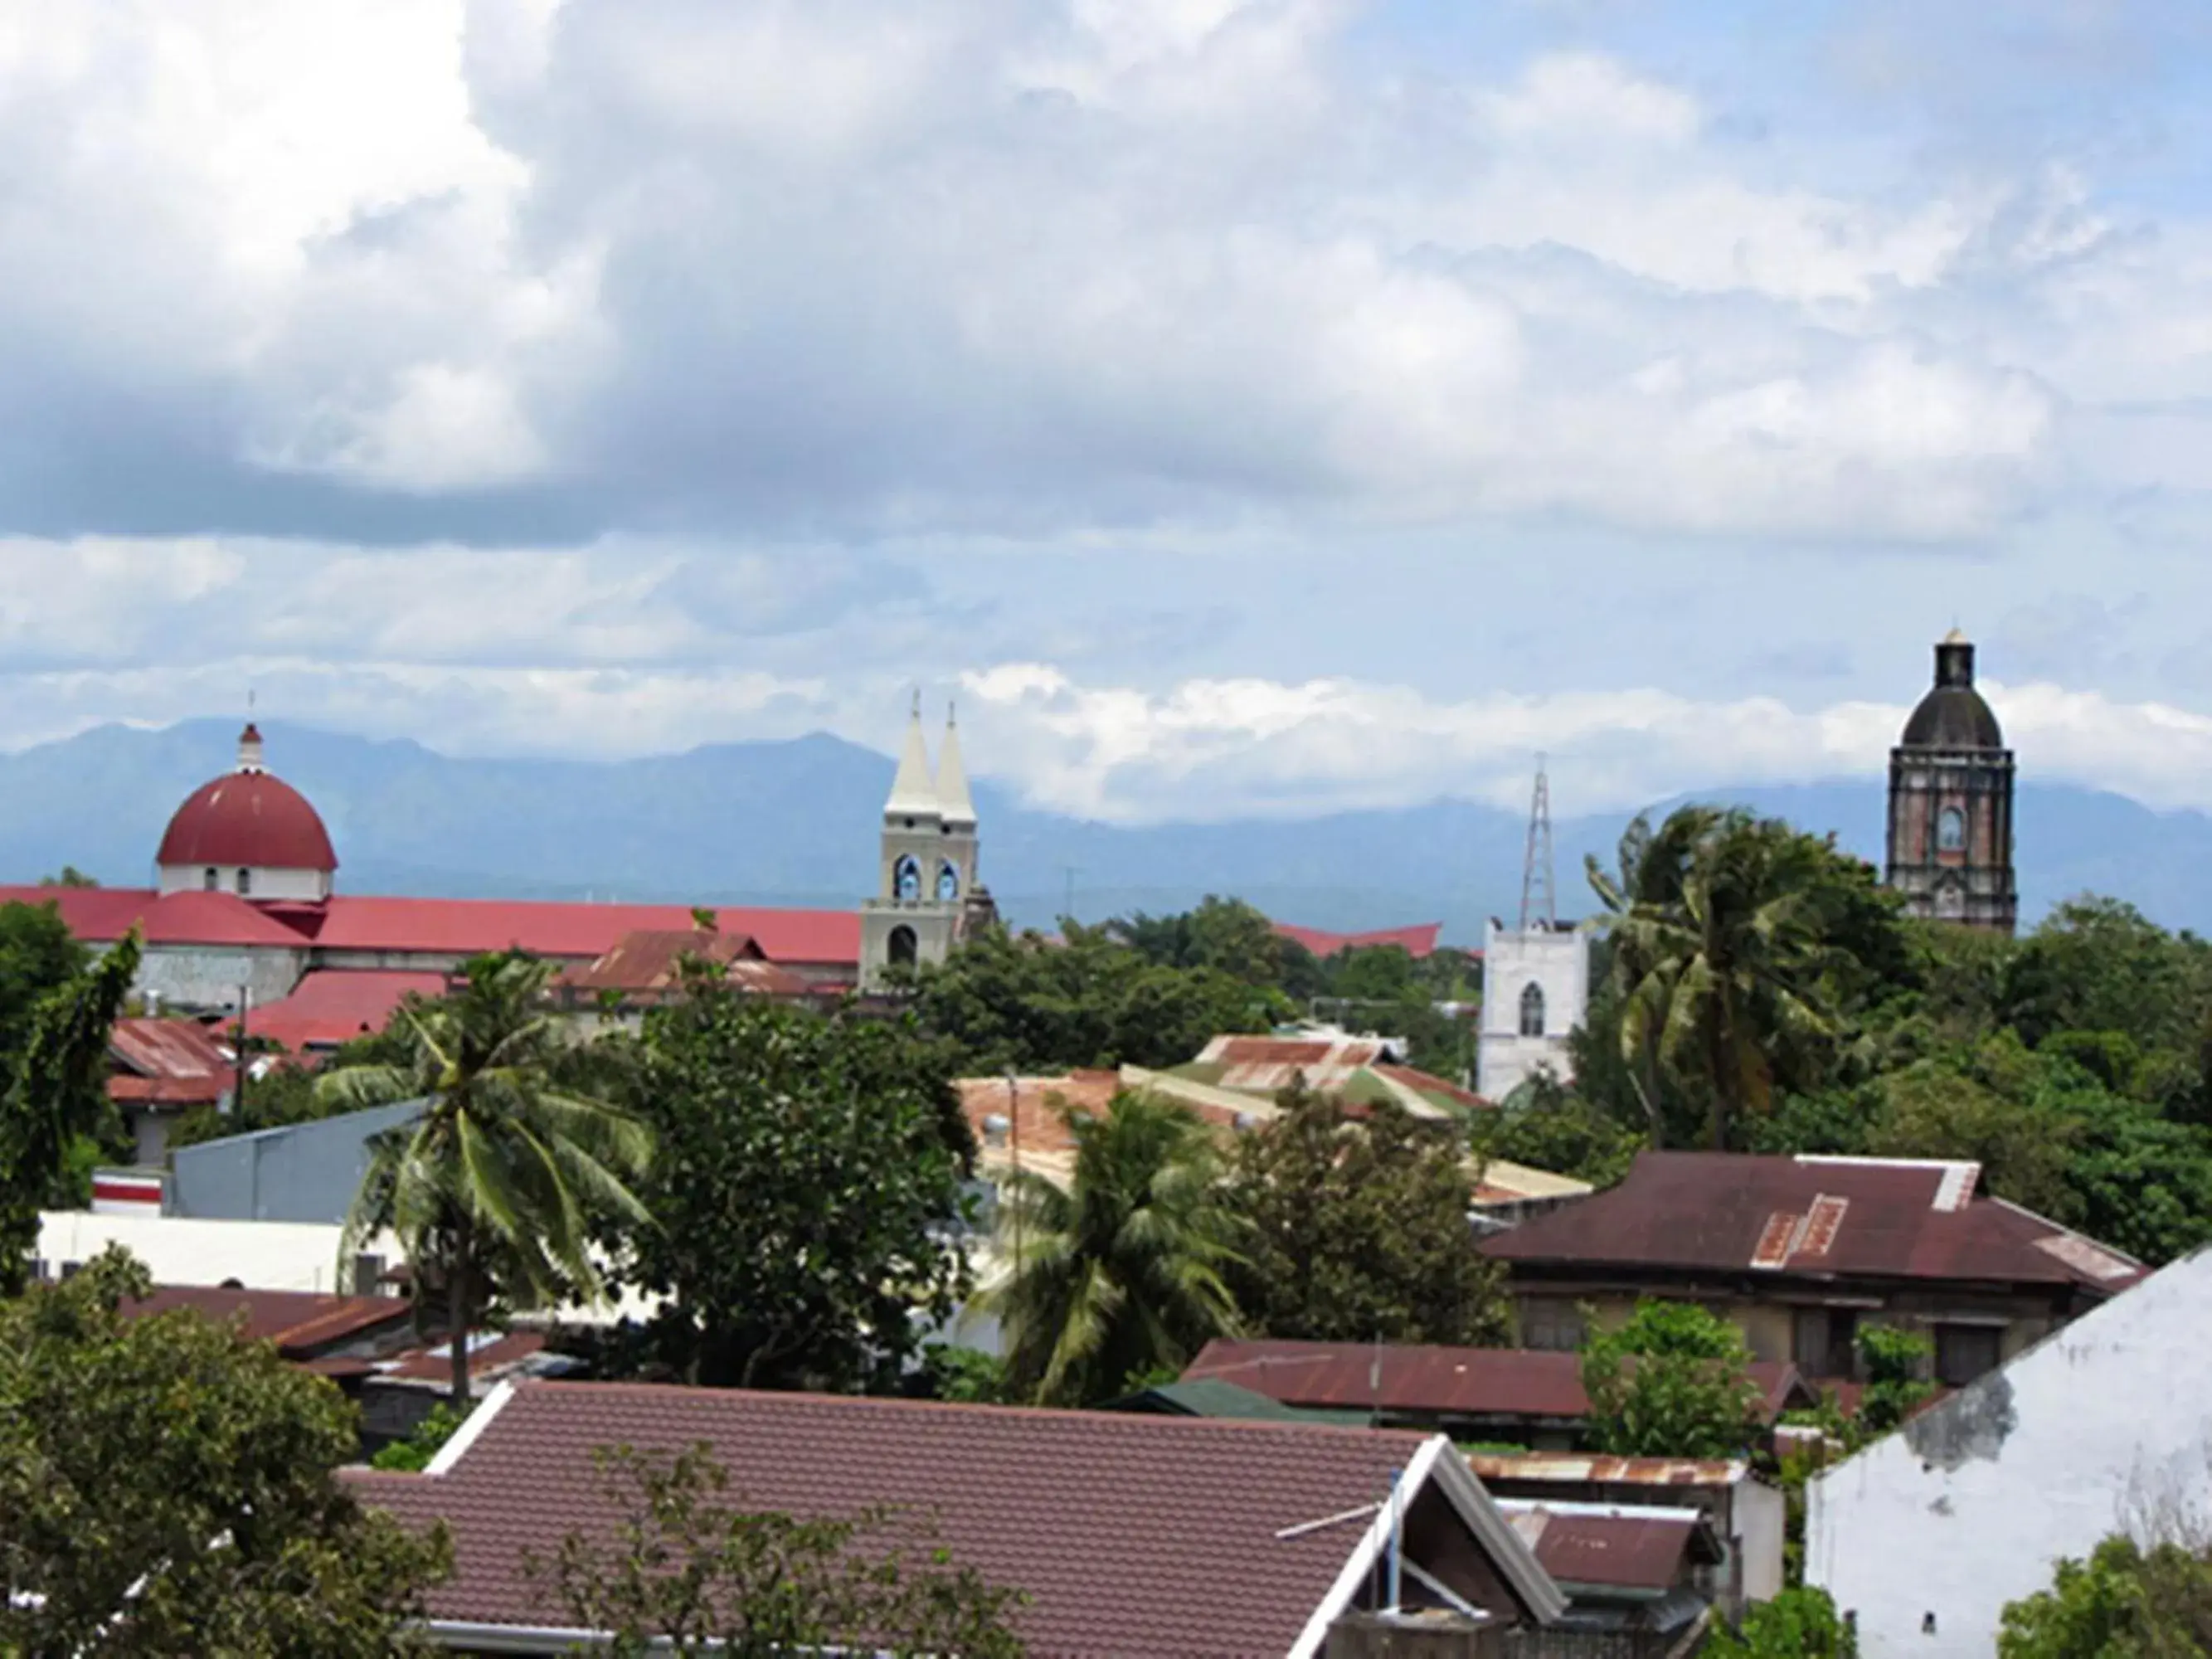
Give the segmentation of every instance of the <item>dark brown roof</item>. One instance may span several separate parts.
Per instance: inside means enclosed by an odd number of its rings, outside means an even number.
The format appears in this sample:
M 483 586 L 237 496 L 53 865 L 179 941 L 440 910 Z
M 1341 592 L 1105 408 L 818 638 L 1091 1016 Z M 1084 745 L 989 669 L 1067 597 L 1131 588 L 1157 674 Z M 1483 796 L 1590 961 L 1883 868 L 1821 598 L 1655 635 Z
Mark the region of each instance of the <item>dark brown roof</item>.
M 571 1531 L 610 1532 L 615 1517 L 592 1463 L 592 1449 L 616 1443 L 668 1450 L 706 1442 L 729 1472 L 733 1500 L 798 1516 L 849 1515 L 874 1504 L 902 1505 L 931 1516 L 952 1561 L 1031 1598 L 1016 1621 L 1035 1656 L 1284 1655 L 1328 1601 L 1397 1470 L 1425 1455 L 1441 1480 L 1456 1462 L 1424 1435 L 1316 1425 L 1041 1410 L 644 1385 L 526 1382 L 496 1395 L 478 1410 L 493 1413 L 443 1473 L 406 1477 L 352 1476 L 363 1498 L 414 1524 L 444 1519 L 455 1536 L 456 1572 L 429 1597 L 434 1620 L 545 1627 L 570 1622 L 524 1574 L 522 1551 L 550 1555 Z M 1500 1525 L 1501 1544 L 1541 1595 L 1556 1595 Z
M 370 1334 L 404 1326 L 411 1317 L 410 1304 L 392 1297 L 349 1297 L 300 1291 L 279 1291 L 200 1286 L 155 1286 L 146 1297 L 123 1304 L 125 1313 L 147 1316 L 189 1308 L 221 1324 L 241 1319 L 247 1338 L 271 1341 L 286 1358 L 308 1359 L 324 1351 Z
M 726 978 L 746 989 L 773 995 L 798 995 L 808 989 L 805 980 L 768 962 L 759 945 L 748 934 L 695 930 L 640 929 L 624 934 L 592 963 L 564 975 L 564 983 L 583 992 L 613 990 L 632 994 L 669 989 L 679 982 L 683 961 L 690 957 L 722 966 Z
M 1695 1512 L 1551 1504 L 1539 1501 L 1501 1499 L 1498 1504 L 1547 1571 L 1563 1584 L 1629 1591 L 1662 1591 L 1674 1587 L 1683 1578 L 1685 1553 L 1696 1545 L 1698 1555 L 1709 1562 L 1719 1559 L 1718 1543 L 1709 1525 Z
M 1571 1267 L 1786 1273 L 1799 1275 L 2033 1283 L 2112 1293 L 2142 1276 L 2140 1264 L 2015 1206 L 1974 1195 L 1979 1167 L 1968 1163 L 1650 1152 L 1641 1154 L 1620 1185 L 1484 1241 L 1483 1252 L 1509 1263 Z
M 1579 1356 L 1571 1352 L 1405 1345 L 1218 1340 L 1209 1343 L 1183 1373 L 1184 1381 L 1208 1376 L 1234 1382 L 1291 1406 L 1358 1409 L 1376 1405 L 1386 1414 L 1462 1418 L 1519 1417 L 1574 1420 L 1587 1417 L 1590 1407 L 1581 1380 Z M 1770 1420 L 1793 1404 L 1811 1402 L 1812 1396 L 1793 1365 L 1755 1362 L 1747 1369 Z

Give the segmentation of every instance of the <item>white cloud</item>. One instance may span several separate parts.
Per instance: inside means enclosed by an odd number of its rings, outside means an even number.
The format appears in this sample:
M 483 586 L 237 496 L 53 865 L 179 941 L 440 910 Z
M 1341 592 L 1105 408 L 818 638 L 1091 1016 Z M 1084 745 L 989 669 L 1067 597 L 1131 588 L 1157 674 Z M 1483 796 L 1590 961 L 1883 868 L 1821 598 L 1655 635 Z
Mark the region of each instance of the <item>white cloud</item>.
M 1677 88 L 1634 76 L 1620 64 L 1599 55 L 1577 52 L 1546 55 L 1529 64 L 1517 84 L 1475 96 L 1476 107 L 1501 139 L 1510 142 L 1551 141 L 1681 144 L 1696 137 L 1703 119 L 1696 100 Z

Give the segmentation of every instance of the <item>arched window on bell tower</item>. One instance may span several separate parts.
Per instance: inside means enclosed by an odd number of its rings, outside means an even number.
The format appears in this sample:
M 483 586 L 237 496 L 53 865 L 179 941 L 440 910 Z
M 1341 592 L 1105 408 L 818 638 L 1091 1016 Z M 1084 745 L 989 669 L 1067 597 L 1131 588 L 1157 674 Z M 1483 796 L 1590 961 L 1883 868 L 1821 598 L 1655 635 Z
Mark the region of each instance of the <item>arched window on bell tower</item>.
M 893 896 L 902 902 L 915 902 L 921 898 L 921 874 L 920 862 L 909 854 L 900 857 L 894 865 L 893 879 Z
M 1966 818 L 1962 811 L 1955 805 L 1947 805 L 1941 810 L 1938 817 L 1936 842 L 1937 850 L 1942 853 L 1962 853 L 1966 848 Z
M 886 940 L 887 960 L 891 965 L 912 965 L 916 961 L 918 944 L 916 933 L 912 927 L 902 925 L 892 929 Z
M 1531 982 L 1523 988 L 1519 1003 L 1519 1029 L 1521 1036 L 1533 1037 L 1545 1035 L 1546 1005 L 1544 994 L 1540 985 Z

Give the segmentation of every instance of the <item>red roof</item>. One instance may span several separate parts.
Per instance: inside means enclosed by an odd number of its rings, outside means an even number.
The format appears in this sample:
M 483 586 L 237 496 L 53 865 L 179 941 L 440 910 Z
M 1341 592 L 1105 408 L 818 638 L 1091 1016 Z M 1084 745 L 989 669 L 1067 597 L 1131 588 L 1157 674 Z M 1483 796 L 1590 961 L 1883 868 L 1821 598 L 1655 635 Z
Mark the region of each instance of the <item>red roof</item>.
M 723 980 L 737 988 L 764 995 L 793 997 L 807 994 L 807 981 L 768 961 L 757 943 L 749 934 L 706 931 L 695 927 L 681 930 L 640 930 L 627 933 L 589 965 L 566 972 L 562 983 L 580 992 L 614 991 L 635 997 L 667 991 L 679 985 L 684 959 L 692 957 L 721 965 Z
M 1442 924 L 1438 922 L 1358 933 L 1338 933 L 1277 921 L 1272 925 L 1274 934 L 1300 945 L 1317 957 L 1324 958 L 1348 950 L 1400 945 L 1414 959 L 1425 958 L 1437 951 Z
M 306 939 L 252 902 L 230 893 L 193 890 L 160 896 L 152 889 L 67 889 L 17 886 L 0 888 L 0 902 L 54 903 L 74 938 L 97 944 L 120 939 L 137 924 L 148 945 L 196 945 L 305 949 Z
M 446 993 L 447 977 L 441 972 L 424 970 L 318 969 L 305 975 L 288 996 L 250 1011 L 248 1033 L 276 1042 L 295 1054 L 309 1048 L 333 1048 L 362 1035 L 381 1030 L 403 999 L 410 994 L 434 1000 Z
M 1392 1416 L 1581 1419 L 1590 1407 L 1582 1382 L 1578 1354 L 1535 1350 L 1274 1340 L 1237 1341 L 1210 1341 L 1182 1374 L 1184 1380 L 1212 1377 L 1239 1385 L 1292 1407 L 1380 1410 Z M 1814 1401 L 1794 1365 L 1754 1362 L 1747 1369 L 1770 1421 L 1792 1405 Z
M 160 1286 L 122 1307 L 126 1314 L 148 1316 L 188 1308 L 220 1324 L 242 1319 L 244 1333 L 249 1339 L 270 1340 L 287 1359 L 314 1358 L 323 1351 L 377 1332 L 411 1326 L 410 1304 L 392 1297 L 347 1297 L 317 1293 L 195 1286 Z
M 846 1516 L 887 1504 L 931 1520 L 953 1564 L 1030 1597 L 1012 1622 L 1038 1659 L 1129 1659 L 1285 1654 L 1329 1600 L 1395 1472 L 1409 1466 L 1428 1437 L 1302 1424 L 1241 1422 L 635 1384 L 526 1382 L 517 1384 L 443 1474 L 345 1474 L 360 1498 L 416 1525 L 443 1519 L 453 1531 L 456 1571 L 427 1597 L 434 1620 L 541 1626 L 568 1622 L 523 1571 L 524 1551 L 550 1558 L 573 1530 L 611 1540 L 618 1516 L 593 1466 L 593 1449 L 623 1443 L 649 1450 L 708 1444 L 746 1505 L 804 1516 Z
M 325 951 L 408 951 L 463 956 L 518 947 L 546 957 L 592 960 L 602 956 L 626 934 L 640 931 L 690 931 L 696 926 L 690 905 L 624 904 L 339 896 L 330 900 L 316 945 Z M 850 965 L 860 958 L 859 911 L 712 907 L 721 932 L 751 935 L 771 962 Z
M 213 1033 L 196 1021 L 179 1018 L 125 1018 L 117 1020 L 109 1036 L 110 1061 L 118 1068 L 106 1084 L 109 1097 L 120 1103 L 187 1105 L 214 1103 L 230 1087 L 232 1059 Z
M 284 868 L 334 872 L 338 862 L 320 817 L 303 795 L 270 772 L 242 769 L 213 780 L 196 790 L 172 816 L 155 858 L 160 866 Z
M 1612 1269 L 1748 1273 L 2043 1284 L 2110 1294 L 2142 1276 L 2141 1265 L 2016 1206 L 1973 1195 L 1979 1168 L 1965 1163 L 1650 1152 L 1639 1155 L 1620 1185 L 1484 1241 L 1483 1251 L 1509 1263 L 1585 1278 Z

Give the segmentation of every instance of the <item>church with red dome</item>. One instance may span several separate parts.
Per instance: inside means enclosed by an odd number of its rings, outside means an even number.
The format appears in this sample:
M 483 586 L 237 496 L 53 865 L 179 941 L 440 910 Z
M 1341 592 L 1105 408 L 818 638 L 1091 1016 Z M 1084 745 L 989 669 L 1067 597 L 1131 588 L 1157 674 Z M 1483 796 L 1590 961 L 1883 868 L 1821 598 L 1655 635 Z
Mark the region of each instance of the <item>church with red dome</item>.
M 338 886 L 339 857 L 321 816 L 305 795 L 268 769 L 261 732 L 249 723 L 240 735 L 236 767 L 197 787 L 173 813 L 154 856 L 154 884 L 143 888 L 0 887 L 0 902 L 54 902 L 76 938 L 100 948 L 138 930 L 145 951 L 137 988 L 150 1010 L 234 1018 L 243 1007 L 251 1033 L 308 1057 L 380 1027 L 408 992 L 436 995 L 459 965 L 473 955 L 517 947 L 580 972 L 641 936 L 691 935 L 699 924 L 690 905 L 450 899 L 344 894 Z M 779 985 L 829 995 L 861 981 L 861 910 L 712 907 L 724 951 L 759 963 Z

